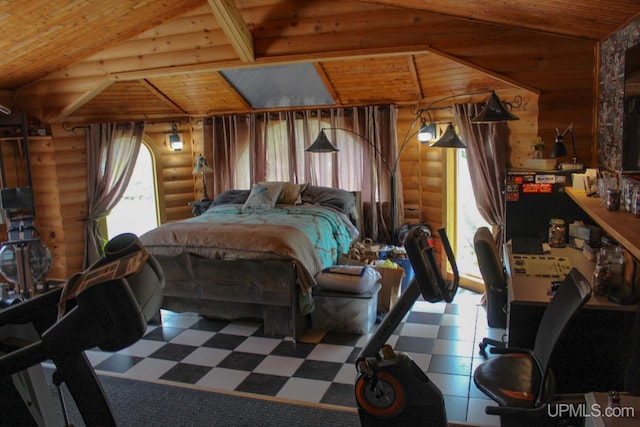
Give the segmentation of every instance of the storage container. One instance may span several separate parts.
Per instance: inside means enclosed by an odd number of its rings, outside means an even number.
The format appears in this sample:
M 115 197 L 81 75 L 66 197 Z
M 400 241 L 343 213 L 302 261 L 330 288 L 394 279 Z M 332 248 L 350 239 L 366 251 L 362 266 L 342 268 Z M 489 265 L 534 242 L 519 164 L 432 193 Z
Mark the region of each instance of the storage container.
M 315 305 L 315 309 L 311 314 L 311 320 L 312 328 L 316 329 L 348 333 L 365 334 L 369 332 L 375 323 L 377 313 L 378 293 L 381 288 L 381 284 L 375 284 L 371 291 L 361 294 L 354 294 L 341 292 L 325 291 L 318 287 L 313 289 L 313 296 Z

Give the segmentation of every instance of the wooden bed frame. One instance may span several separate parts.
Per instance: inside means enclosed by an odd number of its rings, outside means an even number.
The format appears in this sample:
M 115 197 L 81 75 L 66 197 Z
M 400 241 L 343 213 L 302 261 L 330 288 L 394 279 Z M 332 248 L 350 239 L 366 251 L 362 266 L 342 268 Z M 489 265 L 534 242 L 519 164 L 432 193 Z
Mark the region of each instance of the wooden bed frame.
M 162 308 L 176 312 L 194 312 L 209 318 L 232 320 L 247 318 L 261 319 L 264 324 L 264 333 L 268 336 L 290 336 L 298 341 L 310 324 L 310 314 L 301 308 L 312 304 L 312 295 L 304 295 L 297 281 L 298 277 L 296 265 L 293 260 L 272 259 L 264 260 L 233 260 L 211 259 L 191 254 L 184 254 L 176 256 L 155 255 L 165 272 L 165 284 Z M 358 206 L 358 218 L 355 222 L 358 230 L 362 231 L 362 206 L 360 192 L 353 192 Z
M 156 256 L 165 271 L 165 287 L 162 307 L 175 312 L 196 312 L 205 317 L 233 320 L 245 318 L 253 318 L 262 319 L 264 323 L 264 333 L 268 336 L 290 336 L 298 340 L 309 325 L 309 316 L 301 313 L 299 299 L 312 298 L 303 296 L 300 288 L 297 284 L 296 266 L 293 261 L 283 260 L 236 260 L 230 261 L 204 258 L 188 254 L 178 256 Z

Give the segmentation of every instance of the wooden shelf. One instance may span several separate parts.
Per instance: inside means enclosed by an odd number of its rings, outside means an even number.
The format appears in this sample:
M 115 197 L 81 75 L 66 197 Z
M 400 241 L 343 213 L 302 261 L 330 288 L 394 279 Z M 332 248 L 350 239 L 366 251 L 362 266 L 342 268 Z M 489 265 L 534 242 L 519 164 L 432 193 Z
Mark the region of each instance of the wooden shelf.
M 619 242 L 633 257 L 640 260 L 640 218 L 636 218 L 630 213 L 623 210 L 617 211 L 610 211 L 600 205 L 600 199 L 596 197 L 587 197 L 585 192 L 575 190 L 571 187 L 566 187 L 567 194 L 602 228 L 613 238 Z

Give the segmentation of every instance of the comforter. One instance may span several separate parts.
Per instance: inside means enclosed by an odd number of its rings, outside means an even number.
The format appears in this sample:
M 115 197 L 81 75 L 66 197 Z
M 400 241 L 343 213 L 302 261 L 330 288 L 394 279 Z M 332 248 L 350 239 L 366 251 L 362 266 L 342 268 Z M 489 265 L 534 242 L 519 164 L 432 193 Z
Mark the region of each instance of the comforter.
M 347 253 L 351 242 L 357 235 L 357 230 L 344 215 L 328 207 L 311 205 L 277 206 L 269 209 L 245 208 L 240 205 L 223 205 L 213 207 L 201 215 L 193 218 L 163 225 L 142 235 L 140 239 L 150 253 L 154 255 L 175 256 L 186 252 L 204 257 L 227 260 L 246 259 L 289 259 L 296 263 L 299 273 L 298 282 L 304 294 L 308 293 L 310 288 L 315 285 L 314 276 L 324 268 L 335 264 L 340 254 Z

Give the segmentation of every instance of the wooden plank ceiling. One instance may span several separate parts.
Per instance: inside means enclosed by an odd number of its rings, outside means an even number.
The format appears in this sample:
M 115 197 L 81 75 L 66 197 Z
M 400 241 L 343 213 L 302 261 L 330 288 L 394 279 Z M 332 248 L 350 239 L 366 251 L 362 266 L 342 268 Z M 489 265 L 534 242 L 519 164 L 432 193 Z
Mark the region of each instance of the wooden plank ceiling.
M 396 0 L 390 1 L 290 0 L 124 0 L 96 1 L 34 0 L 0 3 L 0 25 L 5 35 L 0 41 L 0 99 L 10 99 L 12 108 L 22 109 L 46 122 L 182 117 L 253 111 L 249 105 L 220 74 L 221 70 L 289 63 L 312 62 L 338 105 L 347 106 L 375 103 L 417 104 L 464 92 L 518 89 L 540 94 L 558 84 L 565 90 L 581 90 L 593 84 L 593 72 L 575 71 L 575 60 L 595 55 L 595 44 L 615 32 L 640 13 L 638 0 L 513 0 L 509 2 L 480 0 Z M 550 82 L 545 72 L 565 72 L 566 80 Z

